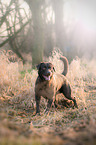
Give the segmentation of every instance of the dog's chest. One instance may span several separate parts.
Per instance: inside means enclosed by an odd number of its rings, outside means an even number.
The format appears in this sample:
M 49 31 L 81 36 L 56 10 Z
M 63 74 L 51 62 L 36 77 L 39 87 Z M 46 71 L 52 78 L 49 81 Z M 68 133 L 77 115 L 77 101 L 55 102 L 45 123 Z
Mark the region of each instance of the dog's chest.
M 40 82 L 35 85 L 35 92 L 37 96 L 43 96 L 45 98 L 52 99 L 52 97 L 53 97 L 55 93 L 55 89 L 53 81 L 45 82 L 47 81 L 43 82 Z

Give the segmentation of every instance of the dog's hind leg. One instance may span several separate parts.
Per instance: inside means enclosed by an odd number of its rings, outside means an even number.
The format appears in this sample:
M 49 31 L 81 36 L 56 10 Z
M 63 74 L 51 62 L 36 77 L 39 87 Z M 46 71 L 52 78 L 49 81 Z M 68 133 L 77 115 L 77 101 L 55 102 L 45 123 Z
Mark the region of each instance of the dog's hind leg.
M 72 97 L 71 92 L 71 88 L 69 83 L 64 83 L 66 84 L 63 84 L 60 90 L 59 90 L 61 94 L 62 92 L 67 99 L 68 97 L 68 99 L 73 101 L 74 103 L 74 105 L 77 109 L 78 107 L 78 105 L 77 105 L 75 97 Z

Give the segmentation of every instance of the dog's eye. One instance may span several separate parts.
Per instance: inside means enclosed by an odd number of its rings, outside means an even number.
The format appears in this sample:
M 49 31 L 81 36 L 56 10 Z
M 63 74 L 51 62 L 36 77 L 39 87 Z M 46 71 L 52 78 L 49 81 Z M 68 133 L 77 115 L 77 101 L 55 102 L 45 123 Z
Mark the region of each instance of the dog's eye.
M 48 68 L 49 69 L 51 69 L 50 65 Z

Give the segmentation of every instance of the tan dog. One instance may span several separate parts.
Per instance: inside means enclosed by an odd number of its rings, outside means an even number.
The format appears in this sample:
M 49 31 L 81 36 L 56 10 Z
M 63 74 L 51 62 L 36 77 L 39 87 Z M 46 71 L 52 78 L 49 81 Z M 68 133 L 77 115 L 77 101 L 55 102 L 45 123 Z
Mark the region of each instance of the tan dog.
M 62 74 L 60 74 L 56 73 L 53 65 L 51 64 L 53 63 L 44 62 L 40 63 L 37 67 L 38 71 L 38 75 L 35 86 L 35 92 L 36 108 L 36 113 L 40 113 L 40 108 L 39 108 L 41 96 L 45 97 L 44 98 L 48 99 L 48 101 L 47 108 L 45 112 L 48 112 L 50 108 L 53 101 L 53 99 L 56 95 L 58 93 L 63 93 L 65 97 L 74 102 L 74 106 L 78 108 L 75 98 L 74 96 L 74 99 L 71 95 L 71 90 L 70 85 L 66 77 L 65 77 L 67 73 L 68 69 L 68 61 L 66 57 L 62 56 L 60 58 L 64 63 L 64 70 Z

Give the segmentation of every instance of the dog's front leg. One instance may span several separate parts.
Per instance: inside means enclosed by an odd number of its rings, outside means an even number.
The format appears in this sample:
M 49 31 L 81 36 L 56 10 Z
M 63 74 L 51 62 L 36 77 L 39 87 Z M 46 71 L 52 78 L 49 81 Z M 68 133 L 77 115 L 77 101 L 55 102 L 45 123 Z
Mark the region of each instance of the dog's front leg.
M 40 107 L 39 104 L 40 106 L 40 101 L 41 97 L 36 95 L 35 95 L 36 107 L 36 115 L 37 113 L 40 114 Z
M 47 105 L 47 109 L 46 107 L 45 113 L 48 113 L 52 104 L 53 100 L 54 99 L 49 99 Z

